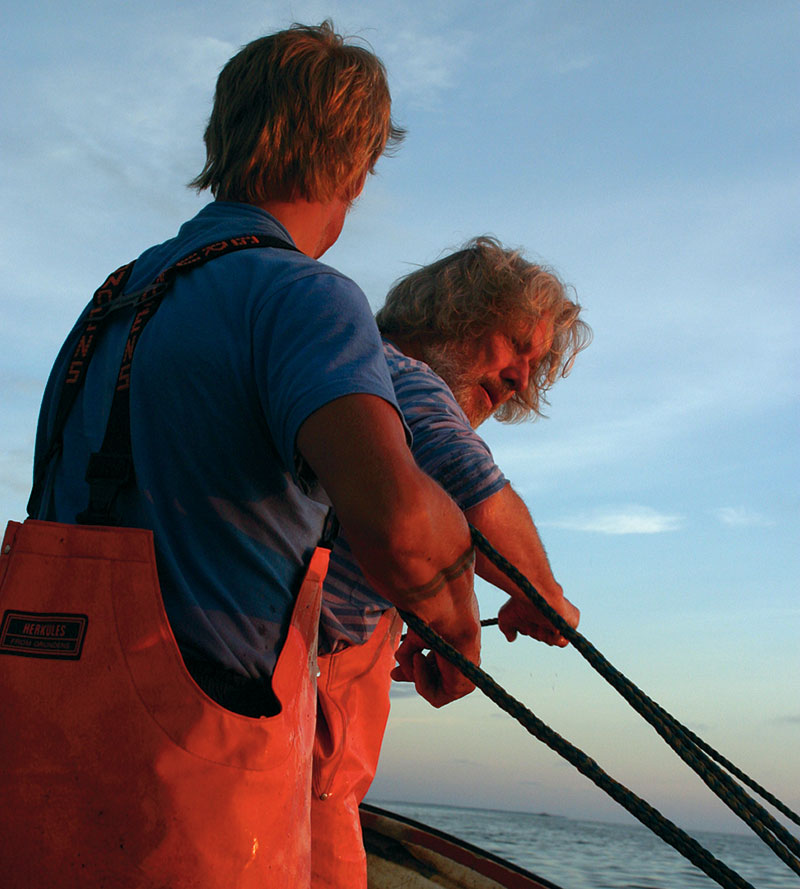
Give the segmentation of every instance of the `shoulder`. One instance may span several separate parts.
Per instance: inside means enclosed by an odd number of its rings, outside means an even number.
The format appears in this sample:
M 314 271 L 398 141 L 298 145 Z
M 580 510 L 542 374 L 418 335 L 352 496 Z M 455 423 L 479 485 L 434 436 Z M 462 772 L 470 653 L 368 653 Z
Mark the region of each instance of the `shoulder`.
M 311 293 L 324 296 L 329 299 L 344 303 L 353 302 L 368 309 L 368 302 L 362 290 L 351 278 L 334 268 L 311 258 L 301 253 L 270 248 L 254 251 L 253 264 L 268 271 L 271 288 L 276 291 L 286 290 L 290 289 L 298 293 Z
M 424 362 L 407 356 L 387 340 L 383 340 L 384 353 L 399 403 L 410 422 L 425 420 L 429 422 L 436 417 L 466 432 L 471 431 L 469 421 L 445 381 Z
M 471 426 L 468 419 L 444 380 L 425 363 L 407 356 L 384 339 L 384 351 L 400 409 L 413 435 L 412 451 L 419 466 L 439 483 L 463 509 L 469 508 L 500 490 L 507 482 L 492 457 L 490 449 Z
M 252 290 L 263 293 L 278 293 L 282 290 L 293 287 L 367 305 L 366 297 L 355 283 L 337 270 L 296 250 L 290 234 L 280 222 L 262 209 L 251 205 L 214 200 L 181 226 L 176 236 L 143 252 L 136 261 L 133 273 L 126 289 L 130 291 L 146 286 L 162 272 L 189 255 L 225 241 L 250 235 L 267 236 L 284 242 L 289 249 L 268 246 L 241 250 L 217 256 L 202 266 L 201 277 L 192 281 L 208 283 L 223 280 L 243 294 L 248 294 Z

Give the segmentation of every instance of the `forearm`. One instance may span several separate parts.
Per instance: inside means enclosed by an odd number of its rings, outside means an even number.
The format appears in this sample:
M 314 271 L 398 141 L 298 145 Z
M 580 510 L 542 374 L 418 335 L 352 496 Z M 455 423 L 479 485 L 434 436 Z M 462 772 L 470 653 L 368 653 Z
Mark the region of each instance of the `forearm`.
M 545 551 L 527 507 L 508 484 L 504 489 L 477 506 L 467 511 L 468 519 L 508 561 L 515 565 L 545 599 L 572 628 L 577 627 L 580 616 L 578 609 L 564 596 L 562 589 L 553 576 Z M 485 579 L 509 593 L 512 598 L 498 612 L 499 627 L 509 641 L 513 641 L 518 631 L 549 644 L 562 647 L 568 644 L 567 640 L 532 603 L 527 594 L 480 552 L 476 564 L 476 572 Z
M 461 512 L 440 487 L 412 465 L 382 476 L 382 484 L 396 484 L 395 490 L 403 493 L 380 506 L 380 521 L 362 521 L 359 511 L 339 515 L 344 534 L 368 582 L 384 597 L 401 610 L 412 611 L 455 644 L 462 638 L 474 634 L 477 616 L 473 590 L 474 557 L 467 524 Z
M 529 580 L 544 597 L 552 604 L 563 598 L 563 590 L 554 577 L 541 540 L 526 505 L 509 484 L 480 504 L 466 511 L 467 520 L 486 536 L 490 543 Z M 484 555 L 478 551 L 476 558 L 476 573 L 494 585 L 506 591 L 513 597 L 528 601 L 525 593 Z
M 460 510 L 439 486 L 418 469 L 405 442 L 401 424 L 392 406 L 374 396 L 348 396 L 325 406 L 310 417 L 301 428 L 296 444 L 330 495 L 344 533 L 368 581 L 382 595 L 402 609 L 414 612 L 456 645 L 476 638 L 478 623 L 472 585 L 471 544 L 467 524 Z

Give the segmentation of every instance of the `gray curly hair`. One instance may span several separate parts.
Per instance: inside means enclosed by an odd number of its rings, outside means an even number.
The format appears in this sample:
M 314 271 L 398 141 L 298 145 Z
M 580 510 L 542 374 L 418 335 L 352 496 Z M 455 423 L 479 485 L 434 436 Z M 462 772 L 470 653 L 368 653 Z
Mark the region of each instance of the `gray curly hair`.
M 543 405 L 547 404 L 546 393 L 558 379 L 568 374 L 578 353 L 591 342 L 591 328 L 579 318 L 580 304 L 568 296 L 568 289 L 551 270 L 526 261 L 520 251 L 505 248 L 492 236 L 480 236 L 469 241 L 459 250 L 396 281 L 388 293 L 385 304 L 376 314 L 376 321 L 382 334 L 391 339 L 392 335 L 412 338 L 424 348 L 432 348 L 445 355 L 479 340 L 485 335 L 498 330 L 516 338 L 531 337 L 540 319 L 551 318 L 553 322 L 553 343 L 531 375 L 528 390 L 516 394 L 498 409 L 495 417 L 502 422 L 517 422 L 533 414 L 541 417 Z

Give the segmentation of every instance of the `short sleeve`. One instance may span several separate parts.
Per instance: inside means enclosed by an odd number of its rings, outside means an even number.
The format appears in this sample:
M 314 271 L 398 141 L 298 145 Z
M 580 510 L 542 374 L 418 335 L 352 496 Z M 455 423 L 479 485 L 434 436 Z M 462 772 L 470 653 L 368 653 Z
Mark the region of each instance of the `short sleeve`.
M 501 490 L 508 482 L 494 461 L 489 447 L 471 427 L 467 418 L 444 381 L 425 364 L 405 357 L 391 346 L 387 346 L 387 356 L 399 405 L 413 436 L 412 450 L 417 464 L 443 487 L 463 510 L 471 508 Z
M 378 332 L 366 298 L 354 282 L 322 266 L 323 271 L 302 272 L 275 292 L 267 305 L 263 306 L 255 324 L 253 349 L 261 402 L 277 449 L 285 467 L 296 476 L 295 443 L 299 428 L 314 411 L 337 398 L 352 394 L 373 394 L 398 407 Z

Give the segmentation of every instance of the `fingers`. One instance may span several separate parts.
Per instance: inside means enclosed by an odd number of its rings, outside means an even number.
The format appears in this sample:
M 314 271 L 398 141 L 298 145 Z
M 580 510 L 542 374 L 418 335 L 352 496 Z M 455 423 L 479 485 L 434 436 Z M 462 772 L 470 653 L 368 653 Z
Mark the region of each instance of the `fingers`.
M 501 608 L 498 613 L 498 625 L 508 641 L 513 642 L 520 633 L 552 646 L 565 647 L 570 643 L 531 602 L 511 597 Z M 576 627 L 581 613 L 565 597 L 559 604 L 558 611 L 570 626 Z
M 475 686 L 463 675 L 459 669 L 432 651 L 424 652 L 427 646 L 412 630 L 408 630 L 405 638 L 395 653 L 397 665 L 391 672 L 392 679 L 396 681 L 414 682 L 417 692 L 434 707 L 439 708 L 470 693 Z
M 415 687 L 418 693 L 434 707 L 439 708 L 470 693 L 474 689 L 474 685 L 454 666 L 433 652 L 424 653 L 416 652 L 413 662 Z
M 398 665 L 391 671 L 391 678 L 397 681 L 414 682 L 414 658 L 417 653 L 423 650 L 425 646 L 422 640 L 409 628 L 404 639 L 394 654 Z
M 508 642 L 514 642 L 518 635 L 517 629 L 511 624 L 504 623 L 498 620 L 498 625 Z
M 580 610 L 575 606 L 565 597 L 564 600 L 565 609 L 562 614 L 562 615 L 569 625 L 574 629 L 578 626 L 580 619 Z

